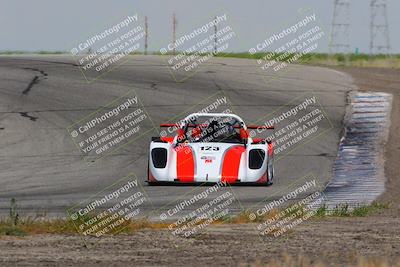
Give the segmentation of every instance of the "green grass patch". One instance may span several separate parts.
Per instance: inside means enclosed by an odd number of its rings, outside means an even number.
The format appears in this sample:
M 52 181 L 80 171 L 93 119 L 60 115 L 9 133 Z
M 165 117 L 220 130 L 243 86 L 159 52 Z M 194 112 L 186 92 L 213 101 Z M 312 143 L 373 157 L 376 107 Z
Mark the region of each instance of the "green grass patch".
M 0 237 L 1 235 L 12 236 L 25 236 L 28 234 L 25 231 L 18 227 L 12 226 L 0 225 Z
M 330 209 L 324 205 L 318 208 L 315 212 L 311 218 L 341 217 L 365 217 L 372 214 L 376 213 L 389 208 L 389 203 L 382 203 L 374 202 L 370 205 L 366 206 L 359 206 L 351 208 L 347 203 L 341 204 L 332 209 Z M 266 213 L 262 216 L 257 216 L 250 219 L 249 215 L 254 212 L 247 210 L 233 217 L 226 222 L 230 223 L 258 223 L 266 221 L 269 219 L 277 219 L 275 218 L 283 219 L 295 215 L 298 217 L 302 217 L 306 215 L 309 211 L 303 206 L 292 205 L 288 207 L 280 209 L 273 209 Z
M 272 61 L 273 60 L 281 62 L 287 62 L 297 64 L 322 65 L 331 66 L 342 66 L 365 67 L 390 68 L 400 68 L 400 54 L 394 54 L 390 55 L 380 54 L 373 55 L 365 54 L 339 54 L 317 53 L 308 53 L 300 56 L 293 53 L 282 53 L 264 52 L 251 54 L 247 52 L 229 52 L 225 53 L 216 53 L 214 57 L 229 58 L 252 59 L 256 60 L 260 59 Z M 151 55 L 162 55 L 158 52 L 152 52 Z M 208 54 L 197 53 L 200 56 L 204 56 Z M 298 59 L 291 62 L 291 61 L 294 56 Z M 173 53 L 167 53 L 168 56 L 173 56 Z M 188 53 L 187 57 L 194 53 Z M 177 51 L 178 54 L 183 52 Z
M 382 203 L 374 202 L 370 205 L 366 206 L 363 205 L 352 208 L 350 208 L 348 204 L 341 204 L 332 209 L 329 209 L 325 206 L 320 207 L 316 212 L 315 216 L 318 217 L 365 217 L 369 215 L 389 208 L 389 204 L 387 203 Z
M 394 68 L 400 68 L 400 54 L 389 55 L 379 54 L 375 55 L 361 54 L 338 54 L 316 53 L 308 53 L 300 57 L 292 63 L 299 64 L 321 65 L 336 66 L 342 66 L 365 67 Z M 288 62 L 295 54 L 288 53 L 285 55 L 282 53 L 259 53 L 251 54 L 244 52 L 239 53 L 232 53 L 216 54 L 217 57 L 243 58 L 252 59 L 261 59 L 274 60 L 282 62 Z
M 54 55 L 65 54 L 69 54 L 68 52 L 64 51 L 49 51 L 43 50 L 37 51 L 33 51 L 15 50 L 7 50 L 3 51 L 0 51 L 0 55 L 18 55 L 31 54 L 48 55 Z

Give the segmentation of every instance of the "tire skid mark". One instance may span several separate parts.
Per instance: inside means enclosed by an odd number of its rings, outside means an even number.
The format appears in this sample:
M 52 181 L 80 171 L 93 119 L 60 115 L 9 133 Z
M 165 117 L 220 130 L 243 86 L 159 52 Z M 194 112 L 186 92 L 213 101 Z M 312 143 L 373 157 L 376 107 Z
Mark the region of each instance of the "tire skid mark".
M 29 70 L 36 71 L 34 72 L 39 72 L 39 75 L 35 75 L 31 81 L 28 85 L 23 91 L 22 94 L 25 95 L 29 94 L 29 93 L 35 84 L 37 84 L 43 79 L 47 79 L 48 74 L 42 70 L 35 68 L 25 68 L 23 69 Z
M 35 75 L 30 82 L 26 88 L 22 91 L 22 95 L 28 95 L 35 84 L 38 84 L 41 80 L 46 79 L 47 79 L 48 74 L 42 70 L 35 68 L 25 68 L 23 69 L 29 70 L 36 71 L 34 72 L 39 72 L 39 75 Z M 25 117 L 31 120 L 31 121 L 35 121 L 39 118 L 28 114 L 28 112 L 24 111 L 26 112 L 17 112 L 23 117 Z
M 29 118 L 31 121 L 35 121 L 39 118 L 29 115 L 28 112 L 19 112 L 19 114 L 23 117 Z
M 22 94 L 27 95 L 30 91 L 34 84 L 38 83 L 38 81 L 39 77 L 37 76 L 35 76 L 31 81 L 26 88 L 22 93 Z
M 376 92 L 356 92 L 350 94 L 350 105 L 346 113 L 345 131 L 339 145 L 339 150 L 333 168 L 333 175 L 331 180 L 325 189 L 324 193 L 326 197 L 325 205 L 329 208 L 334 208 L 340 205 L 346 204 L 351 208 L 361 205 L 369 205 L 380 195 L 384 192 L 385 188 L 384 161 L 384 146 L 387 142 L 390 124 L 390 116 L 392 100 L 392 94 Z M 379 102 L 378 106 L 373 104 Z

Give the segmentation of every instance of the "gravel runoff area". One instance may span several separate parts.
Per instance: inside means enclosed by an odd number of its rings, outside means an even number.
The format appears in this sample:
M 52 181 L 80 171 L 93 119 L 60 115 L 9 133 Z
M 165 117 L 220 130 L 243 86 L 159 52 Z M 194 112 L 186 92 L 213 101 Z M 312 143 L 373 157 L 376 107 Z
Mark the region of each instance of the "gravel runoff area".
M 282 236 L 260 239 L 252 224 L 214 226 L 204 235 L 186 239 L 174 237 L 166 230 L 142 230 L 133 235 L 125 235 L 106 237 L 99 239 L 91 238 L 88 243 L 94 245 L 87 249 L 78 235 L 36 235 L 25 237 L 0 237 L 0 266 L 27 265 L 61 266 L 76 265 L 117 266 L 129 265 L 134 266 L 154 266 L 164 265 L 183 266 L 260 265 L 271 263 L 271 259 L 284 259 L 287 254 L 293 257 L 301 257 L 309 259 L 312 263 L 323 262 L 332 265 L 354 263 L 361 257 L 386 260 L 392 264 L 400 262 L 400 186 L 398 160 L 400 159 L 400 118 L 400 70 L 381 69 L 335 68 L 351 75 L 355 80 L 355 84 L 362 90 L 389 92 L 393 94 L 392 123 L 386 153 L 385 171 L 387 179 L 386 191 L 378 200 L 382 202 L 391 202 L 390 208 L 367 217 L 313 219 L 301 224 Z

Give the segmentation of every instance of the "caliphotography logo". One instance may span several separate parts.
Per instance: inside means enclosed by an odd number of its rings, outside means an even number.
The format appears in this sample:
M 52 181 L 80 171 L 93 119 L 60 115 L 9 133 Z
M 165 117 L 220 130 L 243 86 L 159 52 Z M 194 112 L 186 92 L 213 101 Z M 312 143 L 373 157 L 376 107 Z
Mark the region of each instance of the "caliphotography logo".
M 109 72 L 119 65 L 123 64 L 126 60 L 126 56 L 138 52 L 141 46 L 146 34 L 142 25 L 141 24 L 139 14 L 134 14 L 128 15 L 120 21 L 101 30 L 89 36 L 85 39 L 74 46 L 70 51 L 71 55 L 73 55 L 85 79 L 90 82 Z
M 182 82 L 194 75 L 199 70 L 201 66 L 211 64 L 210 59 L 217 55 L 221 56 L 229 51 L 232 43 L 238 37 L 231 25 L 232 19 L 226 13 L 222 13 L 210 18 L 206 19 L 204 23 L 195 27 L 180 35 L 176 35 L 176 28 L 177 22 L 174 14 L 173 21 L 174 33 L 172 42 L 167 44 L 159 50 L 160 54 L 168 56 L 167 63 L 170 69 L 170 72 L 173 78 L 177 82 Z
M 126 177 L 122 178 L 86 200 L 75 205 L 67 210 L 67 214 L 78 232 L 81 236 L 87 247 L 88 243 L 86 238 L 92 236 L 99 238 L 111 233 L 115 234 L 130 228 L 133 220 L 137 220 L 147 216 L 144 207 L 152 202 L 148 197 L 144 189 L 139 183 L 134 174 L 130 174 Z
M 163 207 L 155 214 L 159 214 L 159 219 L 167 224 L 167 228 L 173 236 L 181 238 L 196 238 L 200 235 L 205 233 L 211 226 L 228 220 L 236 213 L 241 212 L 241 207 L 232 190 L 227 182 L 217 182 L 216 184 L 207 188 L 201 187 L 197 188 L 173 203 L 169 203 L 164 207 Z M 182 241 L 174 239 L 177 243 Z
M 298 63 L 308 59 L 310 55 L 315 52 L 327 36 L 320 22 L 320 18 L 311 7 L 303 7 L 298 10 L 298 14 L 295 20 L 290 19 L 282 24 L 278 24 L 276 28 L 265 36 L 266 38 L 252 46 L 248 51 L 253 57 L 257 57 L 256 61 L 258 70 L 262 75 L 265 82 L 268 83 L 284 74 L 285 72 L 290 71 L 294 63 Z
M 136 141 L 144 135 L 154 130 L 153 122 L 142 105 L 135 90 L 132 90 L 123 96 L 94 112 L 67 127 L 67 130 L 76 146 L 83 155 L 83 159 L 88 163 L 93 162 L 117 150 L 126 145 Z

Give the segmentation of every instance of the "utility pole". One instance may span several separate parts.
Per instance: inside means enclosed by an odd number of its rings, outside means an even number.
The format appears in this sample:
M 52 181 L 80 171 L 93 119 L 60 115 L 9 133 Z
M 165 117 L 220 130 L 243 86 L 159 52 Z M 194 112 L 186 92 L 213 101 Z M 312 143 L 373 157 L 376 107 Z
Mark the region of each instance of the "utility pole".
M 147 55 L 148 49 L 148 19 L 146 15 L 145 17 L 145 40 L 144 51 L 144 55 Z
M 176 53 L 175 42 L 176 44 L 176 33 L 177 21 L 175 13 L 173 13 L 173 34 L 172 38 L 173 48 L 173 55 L 177 54 Z
M 329 49 L 330 53 L 349 53 L 350 51 L 349 37 L 350 19 L 349 9 L 350 9 L 350 0 L 334 0 L 334 9 L 333 14 L 331 34 L 330 38 Z
M 218 43 L 217 34 L 217 26 L 218 25 L 214 24 L 214 55 L 217 55 L 217 41 Z M 217 17 L 215 17 L 215 22 L 217 19 Z
M 390 52 L 390 48 L 389 31 L 387 15 L 387 5 L 386 0 L 371 0 L 370 6 L 371 10 L 370 35 L 370 54 L 387 54 Z

